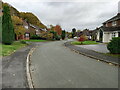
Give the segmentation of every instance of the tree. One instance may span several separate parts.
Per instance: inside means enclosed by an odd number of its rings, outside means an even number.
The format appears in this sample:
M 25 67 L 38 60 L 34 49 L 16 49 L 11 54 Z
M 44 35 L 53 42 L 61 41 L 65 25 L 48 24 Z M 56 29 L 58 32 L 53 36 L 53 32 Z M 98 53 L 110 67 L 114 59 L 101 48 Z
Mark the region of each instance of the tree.
M 40 36 L 42 39 L 53 40 L 53 34 L 49 32 L 44 32 L 40 34 Z
M 57 32 L 57 35 L 61 35 L 62 31 L 61 26 L 60 25 L 56 25 L 54 28 L 54 31 Z
M 62 36 L 63 41 L 65 39 L 66 33 L 64 29 L 62 32 L 61 38 Z
M 72 30 L 72 37 L 73 39 L 76 35 L 76 29 L 74 27 Z
M 20 17 L 27 21 L 28 22 L 32 24 L 40 27 L 41 28 L 45 28 L 47 27 L 43 24 L 41 22 L 33 13 L 28 12 L 24 13 L 26 12 L 20 12 Z
M 12 44 L 15 38 L 15 35 L 13 26 L 10 14 L 10 10 L 8 6 L 5 5 L 3 8 L 3 13 L 4 11 L 2 21 L 2 43 L 10 45 L 11 44 Z
M 56 34 L 58 33 L 54 31 L 51 31 L 49 32 L 53 34 L 53 39 L 56 40 L 60 40 L 61 38 L 61 36 Z
M 19 36 L 20 35 L 24 35 L 26 30 L 25 29 L 23 26 L 23 20 L 20 18 L 16 16 L 12 16 L 12 22 L 13 20 L 15 34 Z

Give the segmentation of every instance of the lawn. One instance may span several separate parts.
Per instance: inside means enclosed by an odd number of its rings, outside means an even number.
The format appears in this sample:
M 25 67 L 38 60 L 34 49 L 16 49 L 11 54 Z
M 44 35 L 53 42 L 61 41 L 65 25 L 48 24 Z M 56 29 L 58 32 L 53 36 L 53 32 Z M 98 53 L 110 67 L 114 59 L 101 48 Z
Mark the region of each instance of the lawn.
M 82 41 L 83 44 L 82 45 L 89 45 L 94 44 L 100 44 L 98 42 L 94 41 L 84 41 L 83 43 Z M 75 41 L 71 42 L 71 44 L 76 45 L 80 45 L 82 44 L 81 43 L 81 42 L 78 41 Z
M 0 44 L 0 56 L 7 56 L 11 54 L 16 51 L 16 50 L 21 48 L 27 45 L 25 44 L 23 44 L 18 41 L 16 42 L 15 42 L 11 45 L 6 45 Z
M 36 40 L 32 39 L 29 39 L 31 40 L 24 40 L 22 41 L 34 42 L 44 42 L 48 40 L 40 40 L 34 39 Z
M 105 55 L 116 57 L 119 57 L 120 59 L 120 54 L 116 54 L 106 53 Z

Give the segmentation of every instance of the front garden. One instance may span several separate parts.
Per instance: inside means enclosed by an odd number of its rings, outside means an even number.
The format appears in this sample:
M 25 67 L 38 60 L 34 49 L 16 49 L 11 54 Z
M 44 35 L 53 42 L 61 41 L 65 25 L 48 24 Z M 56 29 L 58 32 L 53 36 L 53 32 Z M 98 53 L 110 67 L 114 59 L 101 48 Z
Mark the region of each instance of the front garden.
M 7 56 L 11 54 L 16 51 L 16 50 L 26 46 L 28 44 L 24 44 L 19 41 L 15 42 L 14 43 L 10 45 L 0 44 L 0 56 Z
M 30 42 L 45 42 L 49 40 L 43 40 L 35 39 L 31 39 L 29 40 L 23 40 L 21 41 Z
M 73 45 L 87 45 L 96 44 L 100 44 L 98 42 L 94 41 L 83 41 L 82 43 L 78 41 L 74 41 L 70 43 Z

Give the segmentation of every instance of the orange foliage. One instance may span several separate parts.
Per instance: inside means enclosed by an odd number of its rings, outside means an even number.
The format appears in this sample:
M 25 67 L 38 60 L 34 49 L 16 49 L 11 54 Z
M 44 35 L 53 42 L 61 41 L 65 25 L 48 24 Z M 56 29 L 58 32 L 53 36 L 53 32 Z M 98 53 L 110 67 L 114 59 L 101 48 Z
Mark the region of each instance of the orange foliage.
M 61 35 L 62 31 L 61 26 L 60 25 L 56 25 L 54 28 L 54 31 L 57 32 L 58 35 Z

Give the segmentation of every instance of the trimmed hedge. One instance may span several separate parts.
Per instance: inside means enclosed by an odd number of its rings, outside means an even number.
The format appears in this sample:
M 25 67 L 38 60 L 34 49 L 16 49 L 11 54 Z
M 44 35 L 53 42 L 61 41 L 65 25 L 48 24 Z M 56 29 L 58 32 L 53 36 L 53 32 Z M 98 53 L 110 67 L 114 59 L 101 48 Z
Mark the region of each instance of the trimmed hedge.
M 115 54 L 120 54 L 120 37 L 115 37 L 114 39 L 113 37 L 110 43 L 108 43 L 107 47 L 110 52 L 110 53 Z
M 34 35 L 29 38 L 31 39 L 41 39 L 40 36 Z

